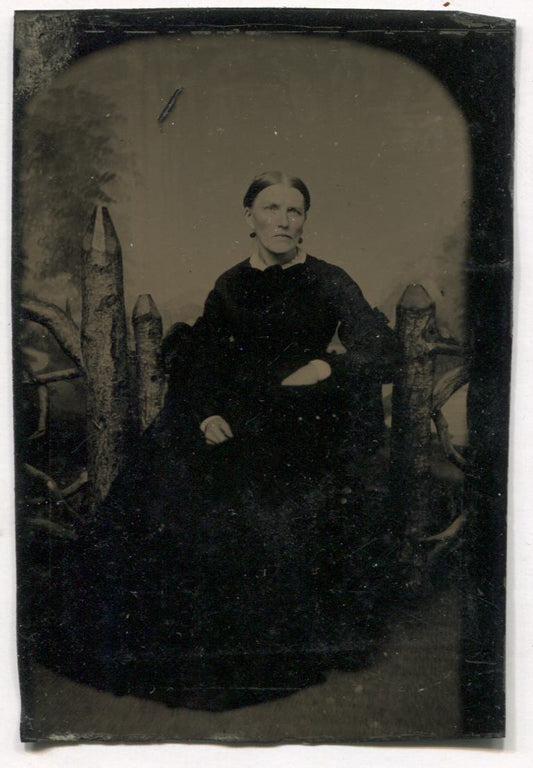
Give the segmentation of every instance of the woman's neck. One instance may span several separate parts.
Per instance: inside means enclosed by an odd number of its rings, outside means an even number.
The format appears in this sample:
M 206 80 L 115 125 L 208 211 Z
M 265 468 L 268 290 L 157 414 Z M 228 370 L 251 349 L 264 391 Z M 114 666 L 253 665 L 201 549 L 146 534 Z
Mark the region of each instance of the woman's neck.
M 257 242 L 257 251 L 260 259 L 266 266 L 281 265 L 288 264 L 297 256 L 299 249 L 296 247 L 285 253 L 280 254 L 274 253 L 265 248 L 260 242 Z

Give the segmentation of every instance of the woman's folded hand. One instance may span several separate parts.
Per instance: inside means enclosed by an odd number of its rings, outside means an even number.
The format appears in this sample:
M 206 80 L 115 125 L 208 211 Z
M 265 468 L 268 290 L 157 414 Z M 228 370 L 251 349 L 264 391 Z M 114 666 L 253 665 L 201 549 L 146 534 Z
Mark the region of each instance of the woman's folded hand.
M 222 443 L 233 436 L 231 428 L 227 421 L 222 417 L 218 415 L 213 415 L 204 420 L 201 424 L 200 427 L 205 437 L 207 443 L 213 445 Z
M 331 374 L 331 366 L 325 361 L 320 359 L 316 359 L 301 367 L 282 380 L 281 386 L 306 386 L 313 385 L 328 378 Z

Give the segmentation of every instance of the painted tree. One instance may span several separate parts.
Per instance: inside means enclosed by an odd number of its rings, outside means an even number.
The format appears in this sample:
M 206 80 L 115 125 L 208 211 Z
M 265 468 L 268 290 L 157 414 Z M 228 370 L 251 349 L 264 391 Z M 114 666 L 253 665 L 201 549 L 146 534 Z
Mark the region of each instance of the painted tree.
M 117 149 L 116 131 L 122 120 L 112 104 L 89 90 L 68 85 L 56 85 L 48 88 L 28 103 L 21 124 L 21 134 L 19 142 L 18 179 L 20 195 L 20 228 L 21 258 L 25 272 L 24 289 L 28 291 L 44 278 L 67 276 L 72 285 L 78 285 L 80 274 L 79 244 L 83 238 L 89 213 L 95 205 L 113 202 L 109 187 L 117 178 L 126 161 L 125 153 Z

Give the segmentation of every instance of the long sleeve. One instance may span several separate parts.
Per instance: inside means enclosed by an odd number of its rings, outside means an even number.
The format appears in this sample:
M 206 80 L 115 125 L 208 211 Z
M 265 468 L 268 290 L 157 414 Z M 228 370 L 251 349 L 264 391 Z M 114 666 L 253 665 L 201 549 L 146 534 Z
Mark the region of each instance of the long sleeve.
M 389 327 L 385 316 L 370 307 L 357 284 L 342 270 L 333 266 L 327 285 L 328 295 L 338 323 L 337 332 L 339 339 L 345 350 L 343 354 L 328 353 L 324 358 L 331 366 L 332 373 L 328 380 L 330 391 L 340 393 L 345 404 L 344 427 L 347 438 L 345 445 L 356 454 L 362 451 L 371 453 L 382 444 L 384 435 L 384 418 L 381 385 L 390 379 L 399 359 L 399 351 L 394 331 Z
M 335 371 L 347 373 L 357 377 L 382 382 L 389 380 L 398 359 L 399 351 L 394 331 L 389 327 L 386 317 L 377 310 L 371 308 L 359 287 L 342 269 L 335 268 L 331 280 L 330 301 L 334 302 L 338 320 L 338 337 L 347 351 L 343 354 L 329 354 L 326 359 Z
M 313 360 L 325 360 L 333 372 L 310 396 L 320 398 L 322 393 L 353 402 L 353 410 L 359 409 L 354 401 L 365 397 L 364 393 L 379 388 L 394 357 L 395 335 L 367 303 L 356 283 L 340 268 L 309 256 L 307 262 L 285 270 L 257 271 L 244 262 L 221 275 L 207 298 L 203 314 L 191 330 L 188 382 L 186 398 L 197 424 L 216 414 L 225 418 L 232 427 L 248 426 L 258 413 L 272 410 L 277 401 L 291 396 L 281 384 L 284 379 Z M 327 347 L 336 327 L 346 351 L 343 355 L 327 354 Z
M 206 301 L 203 314 L 196 322 L 192 329 L 195 348 L 191 367 L 189 401 L 199 424 L 208 416 L 216 414 L 223 414 L 223 393 L 226 389 L 231 366 L 230 355 L 231 335 L 223 297 L 216 284 L 215 287 L 209 294 Z

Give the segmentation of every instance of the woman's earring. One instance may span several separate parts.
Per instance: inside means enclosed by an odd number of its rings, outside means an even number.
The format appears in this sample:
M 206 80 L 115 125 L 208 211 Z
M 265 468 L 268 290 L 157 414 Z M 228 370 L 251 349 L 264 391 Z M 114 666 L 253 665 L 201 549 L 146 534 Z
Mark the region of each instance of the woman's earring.
M 249 236 L 252 238 L 255 238 L 256 237 L 256 233 L 255 232 L 251 232 Z
M 299 237 L 298 242 L 300 245 L 303 241 L 303 237 Z

